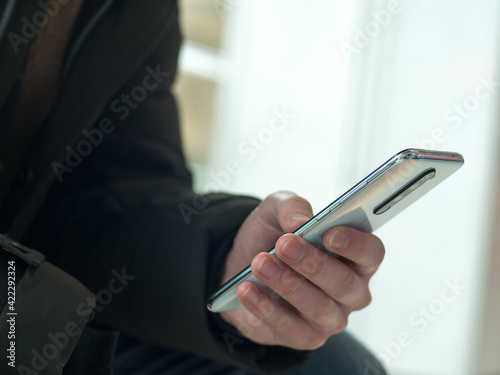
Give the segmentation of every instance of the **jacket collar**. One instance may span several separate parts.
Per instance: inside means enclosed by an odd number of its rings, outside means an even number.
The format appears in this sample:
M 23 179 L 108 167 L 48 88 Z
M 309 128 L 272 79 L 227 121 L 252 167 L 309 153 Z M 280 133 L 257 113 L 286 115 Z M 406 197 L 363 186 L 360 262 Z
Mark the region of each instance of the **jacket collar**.
M 45 196 L 56 176 L 51 166 L 53 162 L 65 160 L 66 154 L 66 146 L 75 144 L 82 136 L 82 130 L 91 128 L 99 119 L 100 115 L 129 77 L 140 65 L 161 39 L 167 29 L 177 18 L 177 7 L 175 1 L 151 0 L 140 2 L 133 0 L 122 0 L 115 4 L 116 9 L 106 14 L 83 43 L 55 102 L 48 122 L 44 126 L 36 140 L 37 147 L 32 148 L 40 152 L 33 152 L 24 159 L 23 165 L 37 181 L 27 192 L 23 207 L 10 228 L 10 233 L 17 239 L 24 233 L 42 203 Z
M 0 43 L 0 110 L 4 106 L 9 94 L 20 75 L 22 69 L 26 60 L 29 49 L 36 36 L 38 28 L 33 22 L 34 14 L 40 10 L 40 6 L 34 1 L 26 1 L 18 2 L 14 6 L 14 10 Z

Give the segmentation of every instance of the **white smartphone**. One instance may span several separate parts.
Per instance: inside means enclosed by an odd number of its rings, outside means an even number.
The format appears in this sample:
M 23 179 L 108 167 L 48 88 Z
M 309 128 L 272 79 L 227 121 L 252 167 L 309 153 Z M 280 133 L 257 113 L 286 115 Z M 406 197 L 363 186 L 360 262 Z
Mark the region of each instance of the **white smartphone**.
M 373 232 L 425 194 L 461 167 L 465 161 L 459 153 L 414 149 L 406 149 L 395 155 L 341 196 L 325 208 L 294 232 L 318 248 L 330 254 L 336 255 L 324 248 L 322 238 L 325 231 L 334 226 L 343 225 L 367 232 Z M 207 308 L 213 312 L 219 312 L 239 309 L 243 307 L 236 296 L 236 289 L 242 282 L 252 281 L 268 292 L 273 292 L 251 274 L 250 265 L 227 282 L 207 299 Z M 274 255 L 274 248 L 268 251 Z

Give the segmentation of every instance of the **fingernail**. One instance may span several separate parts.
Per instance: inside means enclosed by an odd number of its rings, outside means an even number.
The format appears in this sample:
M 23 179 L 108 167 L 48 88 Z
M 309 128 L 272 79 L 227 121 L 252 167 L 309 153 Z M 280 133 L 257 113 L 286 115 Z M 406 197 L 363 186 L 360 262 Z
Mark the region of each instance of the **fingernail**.
M 336 229 L 330 236 L 330 238 L 328 244 L 330 249 L 345 249 L 347 246 L 349 242 L 349 237 L 346 231 L 342 229 Z
M 281 271 L 279 265 L 275 262 L 277 261 L 272 260 L 267 257 L 263 258 L 265 259 L 262 259 L 258 267 L 258 272 L 268 279 L 273 280 L 277 279 L 280 275 Z
M 294 222 L 298 222 L 302 224 L 306 222 L 311 218 L 303 214 L 291 214 L 289 217 L 290 220 Z
M 305 250 L 303 244 L 299 242 L 299 241 L 292 237 L 287 241 L 285 243 L 282 248 L 281 253 L 281 254 L 287 258 L 292 261 L 298 261 L 302 259 L 305 253 Z
M 243 296 L 244 300 L 245 299 L 249 302 L 253 304 L 257 303 L 260 297 L 258 292 L 251 286 L 250 286 L 244 291 Z

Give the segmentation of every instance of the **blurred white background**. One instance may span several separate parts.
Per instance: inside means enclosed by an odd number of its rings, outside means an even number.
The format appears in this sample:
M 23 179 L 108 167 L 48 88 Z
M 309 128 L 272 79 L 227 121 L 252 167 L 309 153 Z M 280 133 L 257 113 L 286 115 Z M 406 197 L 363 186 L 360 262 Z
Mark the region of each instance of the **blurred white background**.
M 465 158 L 465 167 L 376 233 L 386 244 L 386 258 L 371 284 L 373 301 L 369 307 L 352 315 L 348 328 L 377 354 L 393 375 L 489 375 L 500 374 L 500 238 L 495 239 L 499 223 L 498 110 L 500 85 L 499 56 L 500 3 L 495 0 L 403 0 L 351 1 L 316 0 L 312 2 L 293 0 L 182 0 L 183 26 L 186 42 L 181 55 L 181 72 L 178 82 L 185 145 L 199 191 L 220 190 L 263 197 L 277 190 L 292 190 L 310 200 L 316 212 L 401 149 L 415 147 L 460 152 Z M 366 375 L 377 375 L 375 370 L 366 368 Z

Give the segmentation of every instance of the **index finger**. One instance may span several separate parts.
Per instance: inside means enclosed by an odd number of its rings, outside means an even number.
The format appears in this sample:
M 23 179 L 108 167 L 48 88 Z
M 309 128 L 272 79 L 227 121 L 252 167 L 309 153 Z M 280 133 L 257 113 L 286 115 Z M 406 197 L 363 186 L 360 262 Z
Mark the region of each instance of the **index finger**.
M 338 226 L 330 229 L 326 231 L 323 237 L 323 243 L 326 249 L 347 259 L 354 263 L 358 274 L 363 275 L 370 275 L 375 272 L 383 260 L 385 253 L 384 245 L 378 237 L 372 234 L 359 231 L 350 227 Z

